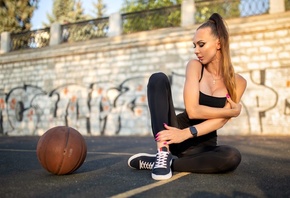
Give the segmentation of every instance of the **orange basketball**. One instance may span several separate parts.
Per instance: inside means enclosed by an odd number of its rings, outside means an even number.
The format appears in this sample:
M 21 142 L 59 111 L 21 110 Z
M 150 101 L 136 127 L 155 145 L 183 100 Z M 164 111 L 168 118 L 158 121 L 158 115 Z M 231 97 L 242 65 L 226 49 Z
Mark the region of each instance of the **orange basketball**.
M 39 161 L 43 168 L 52 173 L 58 175 L 70 174 L 79 168 L 83 163 L 86 157 L 87 151 L 87 147 L 84 139 L 82 135 L 76 130 L 70 127 L 62 126 L 58 126 L 50 129 L 41 136 L 38 142 L 37 147 L 37 156 Z

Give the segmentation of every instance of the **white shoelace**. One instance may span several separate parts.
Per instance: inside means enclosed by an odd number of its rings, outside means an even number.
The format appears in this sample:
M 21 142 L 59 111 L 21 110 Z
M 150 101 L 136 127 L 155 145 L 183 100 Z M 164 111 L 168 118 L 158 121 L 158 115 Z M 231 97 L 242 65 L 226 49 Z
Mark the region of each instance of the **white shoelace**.
M 157 153 L 156 156 L 156 160 L 154 168 L 167 168 L 167 160 L 169 153 L 170 152 L 161 151 Z
M 140 170 L 141 169 L 146 169 L 151 170 L 153 166 L 154 162 L 148 162 L 140 160 L 139 163 Z

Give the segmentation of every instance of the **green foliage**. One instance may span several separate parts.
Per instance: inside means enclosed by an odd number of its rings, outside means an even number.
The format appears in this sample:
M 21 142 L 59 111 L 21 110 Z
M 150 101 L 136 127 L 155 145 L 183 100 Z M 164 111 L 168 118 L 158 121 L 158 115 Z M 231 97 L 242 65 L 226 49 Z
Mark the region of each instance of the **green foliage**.
M 103 2 L 103 0 L 97 0 L 96 4 L 94 1 L 93 4 L 94 9 L 92 10 L 94 14 L 94 18 L 100 18 L 104 17 L 106 10 L 106 6 Z
M 240 0 L 228 1 L 222 1 L 218 0 L 214 1 L 210 1 L 196 0 L 195 3 L 196 7 L 195 20 L 196 23 L 201 23 L 205 21 L 214 13 L 218 13 L 224 18 L 231 18 L 240 17 L 240 9 L 239 11 Z
M 166 7 L 174 5 L 181 4 L 182 0 L 125 0 L 122 6 L 121 11 L 124 13 L 140 11 L 148 10 L 153 9 L 159 8 Z
M 47 27 L 51 25 L 52 23 L 57 22 L 61 24 L 64 24 L 76 22 L 88 19 L 90 17 L 84 14 L 84 10 L 82 6 L 82 1 L 80 0 L 78 0 L 76 3 L 75 0 L 54 0 L 52 14 L 47 14 L 47 17 L 49 21 L 49 24 L 43 23 L 44 26 Z
M 121 11 L 124 13 L 132 13 L 127 15 L 123 21 L 123 32 L 126 33 L 149 30 L 160 28 L 170 27 L 175 26 L 179 26 L 180 22 L 181 14 L 180 7 L 177 9 L 168 7 L 181 4 L 181 0 L 125 0 L 122 6 Z
M 84 14 L 84 10 L 82 6 L 82 1 L 80 0 L 76 2 L 73 0 L 54 0 L 53 5 L 53 9 L 52 14 L 47 14 L 48 19 L 50 24 L 43 24 L 46 26 L 50 26 L 52 23 L 57 22 L 63 25 L 62 28 L 63 42 L 71 42 L 91 39 L 92 38 L 105 36 L 104 27 L 108 26 L 107 22 L 100 22 L 100 24 L 96 24 L 92 21 L 87 21 L 93 17 Z M 104 15 L 105 7 L 102 0 L 98 0 L 98 2 L 93 4 L 97 11 L 96 13 L 98 18 Z
M 290 10 L 290 0 L 285 0 L 285 8 L 287 11 Z
M 26 31 L 30 30 L 31 26 L 31 19 L 33 15 L 34 10 L 36 9 L 38 4 L 38 0 L 0 0 L 0 32 L 4 32 L 4 31 L 16 33 L 17 32 Z

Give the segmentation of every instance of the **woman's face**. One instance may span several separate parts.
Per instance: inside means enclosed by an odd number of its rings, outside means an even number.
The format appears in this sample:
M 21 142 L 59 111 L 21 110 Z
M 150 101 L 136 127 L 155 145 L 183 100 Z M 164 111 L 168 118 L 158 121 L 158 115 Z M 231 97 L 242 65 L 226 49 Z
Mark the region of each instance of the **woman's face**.
M 195 49 L 195 53 L 197 57 L 202 64 L 207 64 L 215 60 L 216 58 L 217 52 L 220 48 L 220 46 L 219 39 L 218 39 L 214 36 L 211 33 L 211 29 L 208 27 L 204 28 L 202 28 L 197 30 L 194 36 L 193 40 L 193 44 Z

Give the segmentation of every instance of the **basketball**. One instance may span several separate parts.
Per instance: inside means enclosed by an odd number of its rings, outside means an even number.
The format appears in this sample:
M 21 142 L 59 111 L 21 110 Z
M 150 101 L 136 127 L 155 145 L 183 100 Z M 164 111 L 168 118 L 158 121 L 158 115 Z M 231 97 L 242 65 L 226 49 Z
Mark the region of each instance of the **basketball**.
M 52 173 L 58 175 L 71 174 L 80 167 L 83 163 L 86 157 L 87 151 L 87 147 L 84 139 L 82 135 L 78 131 L 73 128 L 64 126 L 59 126 L 52 128 L 47 131 L 42 135 L 38 141 L 37 146 L 37 156 L 39 161 L 43 168 Z

